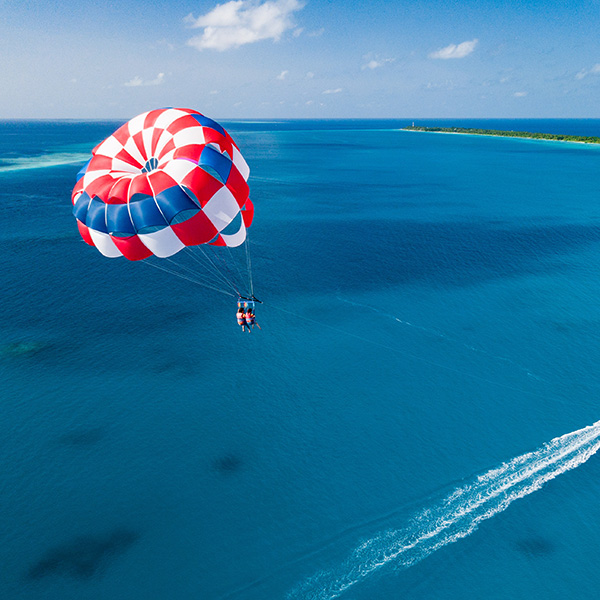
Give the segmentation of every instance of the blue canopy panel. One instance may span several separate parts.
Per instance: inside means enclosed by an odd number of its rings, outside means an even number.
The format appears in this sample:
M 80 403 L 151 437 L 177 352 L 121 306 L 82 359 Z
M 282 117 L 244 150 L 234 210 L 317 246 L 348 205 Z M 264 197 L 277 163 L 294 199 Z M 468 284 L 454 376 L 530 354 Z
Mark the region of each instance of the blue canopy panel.
M 156 195 L 156 202 L 162 213 L 170 224 L 179 213 L 184 211 L 193 210 L 197 212 L 199 207 L 180 186 L 174 186 L 164 190 Z
M 224 185 L 227 181 L 231 170 L 232 163 L 231 160 L 210 146 L 206 146 L 202 151 L 198 164 L 202 167 L 206 166 L 214 170 L 218 175 Z
M 156 203 L 154 197 L 141 194 L 134 194 L 129 202 L 129 207 L 134 227 L 136 232 L 142 232 L 152 229 L 161 229 L 167 227 L 168 223 Z
M 76 176 L 76 181 L 78 181 L 84 176 L 91 161 L 93 157 L 91 157 L 79 171 Z
M 91 199 L 87 192 L 84 191 L 79 197 L 75 203 L 72 210 L 73 214 L 77 219 L 83 223 L 85 223 L 90 201 Z
M 128 206 L 127 204 L 107 204 L 106 215 L 106 219 L 108 230 L 111 235 L 116 235 L 119 237 L 126 237 L 135 234 L 136 230 L 130 216 Z
M 94 198 L 92 198 L 89 204 L 85 221 L 85 223 L 89 229 L 104 233 L 108 233 L 108 230 L 106 222 L 106 205 L 105 203 Z
M 219 132 L 221 135 L 226 136 L 225 130 L 217 123 L 211 119 L 203 115 L 195 114 L 190 115 L 199 122 L 202 126 L 211 128 Z

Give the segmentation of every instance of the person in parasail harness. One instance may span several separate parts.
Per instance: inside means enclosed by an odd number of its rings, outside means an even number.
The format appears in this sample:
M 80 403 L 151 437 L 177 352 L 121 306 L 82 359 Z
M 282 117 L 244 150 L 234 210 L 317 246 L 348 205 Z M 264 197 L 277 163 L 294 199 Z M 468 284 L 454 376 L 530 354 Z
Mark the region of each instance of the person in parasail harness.
M 253 308 L 249 307 L 246 312 L 245 315 L 245 319 L 248 330 L 249 332 L 255 325 L 260 329 L 261 329 L 260 325 L 255 321 L 255 313 Z
M 245 315 L 244 308 L 241 304 L 242 303 L 238 303 L 238 306 L 236 314 L 237 324 L 241 326 L 243 332 L 246 328 L 246 319 Z M 248 331 L 250 331 L 250 327 L 248 325 Z

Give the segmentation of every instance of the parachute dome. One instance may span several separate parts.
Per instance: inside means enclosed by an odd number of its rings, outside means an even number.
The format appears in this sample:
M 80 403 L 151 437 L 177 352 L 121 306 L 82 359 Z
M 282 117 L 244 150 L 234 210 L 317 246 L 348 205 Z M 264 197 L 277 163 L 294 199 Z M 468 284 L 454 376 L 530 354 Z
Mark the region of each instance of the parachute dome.
M 251 224 L 254 210 L 247 183 L 249 168 L 234 141 L 221 125 L 192 109 L 168 108 L 146 112 L 130 120 L 93 150 L 91 160 L 80 172 L 72 194 L 73 212 L 83 239 L 107 257 L 125 256 L 128 260 L 141 260 L 153 255 L 162 258 L 171 256 L 188 246 L 207 244 L 232 247 L 241 245 L 246 239 L 246 230 Z

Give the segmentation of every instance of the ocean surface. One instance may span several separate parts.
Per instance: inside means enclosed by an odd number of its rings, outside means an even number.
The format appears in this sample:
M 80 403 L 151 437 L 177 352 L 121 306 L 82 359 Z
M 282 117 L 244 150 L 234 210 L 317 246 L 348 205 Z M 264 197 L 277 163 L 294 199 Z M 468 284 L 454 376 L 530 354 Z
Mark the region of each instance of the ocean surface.
M 235 323 L 235 298 L 123 259 L 106 259 L 80 239 L 71 211 L 70 192 L 92 148 L 122 123 L 118 122 L 34 121 L 0 122 L 0 468 L 0 597 L 7 600 L 209 600 L 536 599 L 595 598 L 599 587 L 600 501 L 600 402 L 600 147 L 569 143 L 399 131 L 413 121 L 223 121 L 251 166 L 250 187 L 256 210 L 250 242 L 259 331 L 243 334 Z M 600 135 L 600 120 L 418 120 L 420 124 Z

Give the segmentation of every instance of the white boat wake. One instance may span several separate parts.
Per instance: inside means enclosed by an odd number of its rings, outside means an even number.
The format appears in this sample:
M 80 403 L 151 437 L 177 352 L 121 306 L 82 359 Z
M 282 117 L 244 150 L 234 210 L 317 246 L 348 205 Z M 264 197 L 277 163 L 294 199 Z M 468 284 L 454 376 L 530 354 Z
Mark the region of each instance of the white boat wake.
M 439 549 L 471 534 L 481 522 L 506 509 L 513 501 L 526 496 L 539 489 L 547 482 L 565 472 L 582 465 L 600 449 L 600 420 L 592 425 L 554 439 L 535 451 L 517 457 L 477 477 L 471 482 L 458 488 L 439 504 L 420 513 L 404 529 L 384 531 L 361 543 L 337 569 L 319 572 L 303 582 L 288 594 L 288 599 L 332 600 L 339 597 L 351 588 L 387 565 L 406 568 L 418 562 Z

